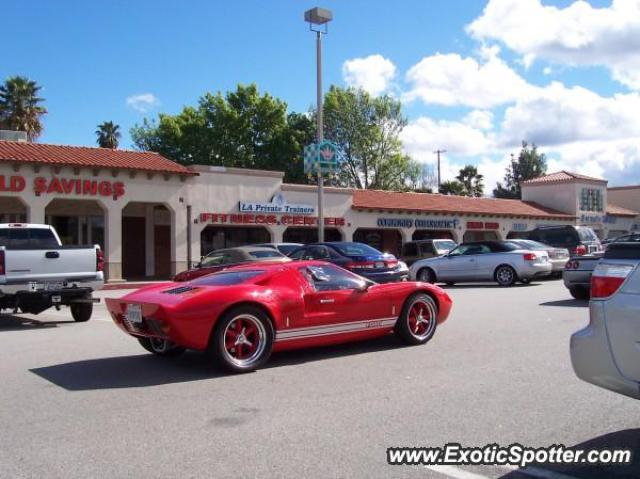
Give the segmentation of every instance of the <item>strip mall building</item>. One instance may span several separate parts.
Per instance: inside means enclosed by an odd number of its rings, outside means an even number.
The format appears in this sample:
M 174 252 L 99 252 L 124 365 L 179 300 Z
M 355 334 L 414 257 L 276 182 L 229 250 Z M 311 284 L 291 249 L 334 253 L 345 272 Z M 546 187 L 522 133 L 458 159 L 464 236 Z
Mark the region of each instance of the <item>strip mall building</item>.
M 317 191 L 315 186 L 284 184 L 282 172 L 249 170 L 195 165 L 187 168 L 154 153 L 0 141 L 0 222 L 46 223 L 55 226 L 65 244 L 101 244 L 106 256 L 106 270 L 110 281 L 147 278 L 167 278 L 214 249 L 261 242 L 311 242 L 317 239 L 316 221 Z M 640 186 L 607 189 L 607 181 L 565 172 L 559 172 L 523 184 L 523 201 L 335 188 L 325 188 L 325 234 L 327 240 L 363 241 L 379 249 L 398 254 L 404 241 L 428 238 L 453 238 L 456 242 L 483 239 L 503 239 L 511 232 L 527 231 L 539 225 L 581 224 L 591 226 L 602 239 L 640 229 Z

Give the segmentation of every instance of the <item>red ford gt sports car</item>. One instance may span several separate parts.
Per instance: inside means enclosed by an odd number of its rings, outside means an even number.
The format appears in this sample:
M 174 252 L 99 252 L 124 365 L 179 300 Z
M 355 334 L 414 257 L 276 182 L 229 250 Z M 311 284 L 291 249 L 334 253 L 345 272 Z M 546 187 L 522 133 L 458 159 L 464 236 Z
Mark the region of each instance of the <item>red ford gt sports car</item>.
M 152 353 L 165 356 L 178 355 L 188 348 L 206 351 L 212 355 L 217 363 L 234 372 L 246 372 L 256 369 L 267 361 L 272 351 L 311 347 L 374 338 L 394 331 L 406 344 L 424 344 L 434 335 L 437 325 L 445 321 L 453 304 L 446 292 L 434 285 L 418 282 L 376 284 L 332 264 L 316 261 L 303 261 L 277 264 L 250 264 L 232 268 L 187 282 L 157 285 L 138 290 L 118 299 L 107 299 L 106 304 L 115 323 L 125 332 L 137 338 L 143 347 Z

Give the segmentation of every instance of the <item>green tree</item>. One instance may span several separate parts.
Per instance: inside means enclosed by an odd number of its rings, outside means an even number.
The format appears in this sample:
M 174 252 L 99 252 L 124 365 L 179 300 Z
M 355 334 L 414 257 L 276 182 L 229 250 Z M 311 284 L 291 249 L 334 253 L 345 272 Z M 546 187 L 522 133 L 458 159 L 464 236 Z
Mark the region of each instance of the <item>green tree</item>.
M 483 175 L 478 173 L 477 167 L 471 165 L 467 165 L 459 170 L 459 174 L 455 178 L 464 186 L 464 195 L 474 197 L 482 197 L 484 192 Z
M 344 89 L 332 85 L 325 97 L 323 112 L 325 137 L 338 144 L 342 151 L 344 158 L 343 168 L 336 178 L 338 185 L 366 189 L 405 190 L 420 180 L 421 167 L 403 153 L 399 135 L 408 122 L 402 114 L 401 103 L 390 96 L 373 97 L 363 90 L 351 88 Z
M 506 170 L 504 178 L 504 186 L 499 181 L 496 185 L 496 187 L 493 191 L 493 196 L 497 198 L 502 198 L 521 199 L 521 183 L 525 181 L 545 175 L 547 170 L 546 157 L 544 153 L 539 153 L 535 144 L 529 145 L 523 140 L 521 150 L 516 160 L 512 154 L 510 164 Z
M 135 125 L 131 130 L 131 136 L 136 147 L 142 150 L 155 151 L 182 164 L 202 164 L 283 171 L 287 182 L 306 182 L 302 162 L 302 152 L 305 142 L 312 142 L 313 120 L 304 114 L 287 114 L 286 103 L 267 94 L 260 94 L 255 84 L 246 86 L 238 85 L 236 89 L 224 95 L 207 93 L 200 98 L 197 106 L 188 106 L 176 115 L 160 114 L 156 121 L 145 119 L 141 125 Z
M 38 96 L 41 87 L 34 81 L 22 76 L 14 76 L 8 78 L 0 88 L 0 127 L 6 129 L 26 132 L 29 141 L 34 141 L 41 133 L 43 129 L 42 118 L 47 112 L 46 108 L 42 104 L 45 100 Z
M 115 124 L 111 121 L 107 122 L 106 121 L 99 125 L 98 126 L 95 132 L 97 136 L 97 144 L 102 148 L 109 148 L 114 149 L 118 148 L 119 140 L 121 137 L 120 129 L 119 125 Z
M 446 195 L 466 196 L 465 186 L 461 182 L 457 180 L 450 180 L 442 182 L 439 188 L 439 193 Z

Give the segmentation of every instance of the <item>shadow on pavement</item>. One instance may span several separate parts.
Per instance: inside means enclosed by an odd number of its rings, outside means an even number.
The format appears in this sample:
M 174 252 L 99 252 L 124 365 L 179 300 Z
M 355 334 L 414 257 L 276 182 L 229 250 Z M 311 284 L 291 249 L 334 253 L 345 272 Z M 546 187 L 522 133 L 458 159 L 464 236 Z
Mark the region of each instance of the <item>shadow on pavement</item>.
M 494 283 L 486 282 L 488 283 L 472 283 L 460 284 L 448 285 L 440 283 L 436 284 L 439 286 L 444 288 L 442 289 L 461 289 L 478 288 L 482 288 L 501 289 L 508 290 L 512 288 L 522 288 L 535 287 L 541 285 L 536 282 L 532 282 L 527 284 L 517 283 L 509 287 L 505 287 Z
M 640 478 L 640 429 L 628 429 L 604 435 L 569 447 L 575 450 L 585 450 L 585 454 L 590 450 L 609 450 L 620 449 L 632 451 L 631 464 L 605 465 L 560 465 L 542 463 L 529 466 L 533 468 L 556 473 L 556 477 L 563 477 L 559 474 L 580 479 L 595 479 L 606 478 L 611 479 L 634 478 Z M 526 467 L 523 472 L 515 471 L 499 477 L 501 479 L 513 479 L 532 476 L 526 474 Z M 539 474 L 533 477 L 555 477 L 550 474 L 544 476 Z
M 69 324 L 76 322 L 72 320 L 56 321 L 42 321 L 30 318 L 27 318 L 14 315 L 6 315 L 2 314 L 0 317 L 0 332 L 4 331 L 23 330 L 53 328 L 60 324 Z
M 588 307 L 589 301 L 570 299 L 566 299 L 564 300 L 559 300 L 540 303 L 540 306 L 554 306 L 575 307 Z
M 181 356 L 172 358 L 162 357 L 146 354 L 85 360 L 32 369 L 30 371 L 48 381 L 69 391 L 75 391 L 143 387 L 202 380 L 232 375 L 215 367 L 204 353 L 196 351 L 189 351 Z M 400 348 L 404 345 L 392 335 L 383 338 L 348 344 L 274 353 L 263 369 L 274 368 L 339 357 Z

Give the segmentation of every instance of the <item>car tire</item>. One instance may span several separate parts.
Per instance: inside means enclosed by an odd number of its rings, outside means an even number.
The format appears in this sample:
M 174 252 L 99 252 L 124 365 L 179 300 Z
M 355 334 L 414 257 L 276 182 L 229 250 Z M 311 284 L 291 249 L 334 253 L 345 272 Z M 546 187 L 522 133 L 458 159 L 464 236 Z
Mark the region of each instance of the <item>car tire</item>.
M 70 306 L 71 314 L 75 322 L 86 322 L 91 318 L 93 310 L 93 303 L 72 303 Z
M 521 278 L 520 281 L 522 284 L 529 284 L 531 283 L 531 279 L 529 278 Z
M 431 269 L 427 267 L 423 267 L 417 272 L 416 277 L 417 281 L 428 283 L 435 283 L 436 279 L 435 274 L 432 269 Z
M 235 373 L 242 373 L 254 371 L 265 363 L 271 355 L 275 333 L 272 322 L 268 316 L 261 308 L 253 306 L 242 306 L 233 309 L 224 315 L 217 323 L 210 341 L 208 352 L 216 363 L 228 371 Z
M 505 265 L 500 265 L 495 271 L 494 276 L 496 281 L 500 286 L 507 287 L 511 286 L 518 280 L 517 275 L 515 271 L 511 266 Z
M 142 347 L 146 350 L 156 355 L 168 357 L 177 356 L 185 352 L 186 348 L 179 346 L 168 340 L 160 338 L 156 338 L 138 337 L 137 339 Z
M 437 327 L 437 320 L 438 308 L 436 303 L 432 297 L 424 293 L 417 293 L 408 298 L 403 307 L 401 314 L 396 323 L 395 331 L 402 341 L 410 345 L 424 344 L 432 338 Z
M 581 287 L 577 286 L 579 287 L 572 287 L 568 288 L 571 295 L 574 299 L 581 300 L 589 300 L 590 298 L 590 290 L 587 288 Z

